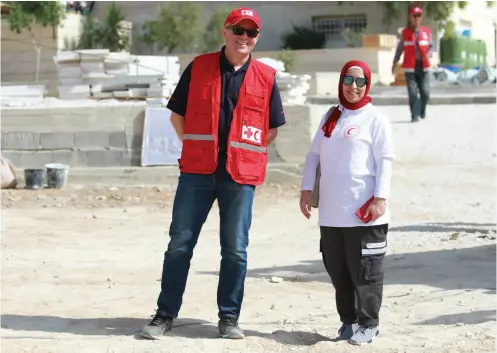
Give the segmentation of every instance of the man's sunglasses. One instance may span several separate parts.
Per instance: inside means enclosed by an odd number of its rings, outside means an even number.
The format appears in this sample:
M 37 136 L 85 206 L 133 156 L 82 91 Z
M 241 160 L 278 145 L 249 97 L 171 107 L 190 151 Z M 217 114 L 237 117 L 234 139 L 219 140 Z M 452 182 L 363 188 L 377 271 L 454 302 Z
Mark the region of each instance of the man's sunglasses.
M 368 82 L 366 78 L 360 78 L 362 77 L 356 78 L 355 78 L 351 76 L 344 76 L 343 81 L 343 83 L 347 86 L 348 86 L 352 85 L 355 80 L 356 85 L 361 88 L 365 86 L 367 83 Z
M 259 34 L 259 30 L 257 29 L 248 29 L 237 26 L 227 26 L 226 28 L 231 30 L 234 35 L 240 36 L 246 33 L 249 38 L 256 38 Z

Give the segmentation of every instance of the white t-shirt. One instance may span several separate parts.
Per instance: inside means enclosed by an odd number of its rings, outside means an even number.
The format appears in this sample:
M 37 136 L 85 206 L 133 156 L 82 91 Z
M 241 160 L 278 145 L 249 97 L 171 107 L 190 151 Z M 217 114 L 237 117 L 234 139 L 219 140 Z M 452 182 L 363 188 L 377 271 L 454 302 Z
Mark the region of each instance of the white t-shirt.
M 390 217 L 388 207 L 384 215 L 375 221 L 364 223 L 354 213 L 373 196 L 388 199 L 390 191 L 391 173 L 391 167 L 393 156 L 392 125 L 387 117 L 370 104 L 356 110 L 349 110 L 339 105 L 338 107 L 342 112 L 335 128 L 330 138 L 326 138 L 321 129 L 325 122 L 326 115 L 323 117 L 306 158 L 301 190 L 313 190 L 315 181 L 315 173 L 317 165 L 321 163 L 320 195 L 319 206 L 319 225 L 333 227 L 349 227 L 379 225 L 389 223 Z

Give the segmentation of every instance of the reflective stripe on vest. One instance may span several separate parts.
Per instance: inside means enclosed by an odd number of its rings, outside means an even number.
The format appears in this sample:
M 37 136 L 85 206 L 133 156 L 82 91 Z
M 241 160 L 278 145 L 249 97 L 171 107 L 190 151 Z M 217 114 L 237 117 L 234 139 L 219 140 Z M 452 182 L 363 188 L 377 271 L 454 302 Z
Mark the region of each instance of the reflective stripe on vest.
M 195 140 L 210 141 L 214 141 L 214 139 L 212 135 L 198 134 L 184 134 L 183 139 L 186 140 Z
M 239 142 L 231 141 L 229 145 L 235 148 L 245 149 L 248 150 L 261 153 L 265 153 L 267 149 L 266 147 L 262 146 L 255 146 L 250 144 Z

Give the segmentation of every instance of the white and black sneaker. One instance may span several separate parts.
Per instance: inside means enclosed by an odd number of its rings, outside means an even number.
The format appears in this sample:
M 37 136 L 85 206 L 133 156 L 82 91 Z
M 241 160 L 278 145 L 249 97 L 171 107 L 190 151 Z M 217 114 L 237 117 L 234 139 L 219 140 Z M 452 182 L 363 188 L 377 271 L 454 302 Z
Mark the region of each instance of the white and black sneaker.
M 359 328 L 355 331 L 354 335 L 347 341 L 351 344 L 361 346 L 371 343 L 375 337 L 379 335 L 379 331 L 378 326 L 359 326 Z

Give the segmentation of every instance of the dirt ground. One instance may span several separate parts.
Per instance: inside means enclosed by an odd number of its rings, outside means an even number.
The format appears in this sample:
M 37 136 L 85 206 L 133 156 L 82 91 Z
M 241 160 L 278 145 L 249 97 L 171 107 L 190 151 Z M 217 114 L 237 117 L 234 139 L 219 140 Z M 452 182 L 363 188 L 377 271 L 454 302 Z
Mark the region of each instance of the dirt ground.
M 12 353 L 23 352 L 254 352 L 491 352 L 495 352 L 496 236 L 495 138 L 482 138 L 482 132 L 491 132 L 495 126 L 492 110 L 485 110 L 473 124 L 464 124 L 464 117 L 439 114 L 434 106 L 427 120 L 415 126 L 394 119 L 397 153 L 390 206 L 393 219 L 390 228 L 380 334 L 373 344 L 362 348 L 334 341 L 339 324 L 334 301 L 334 291 L 320 259 L 315 213 L 309 222 L 298 211 L 298 185 L 266 186 L 257 192 L 249 250 L 249 266 L 241 323 L 248 337 L 243 341 L 217 340 L 216 288 L 220 257 L 217 210 L 213 208 L 196 247 L 182 309 L 171 335 L 159 341 L 142 340 L 136 334 L 155 311 L 174 192 L 173 188 L 71 185 L 63 190 L 20 190 L 2 191 L 1 342 L 2 352 Z M 272 283 L 271 276 L 281 277 L 284 282 Z

